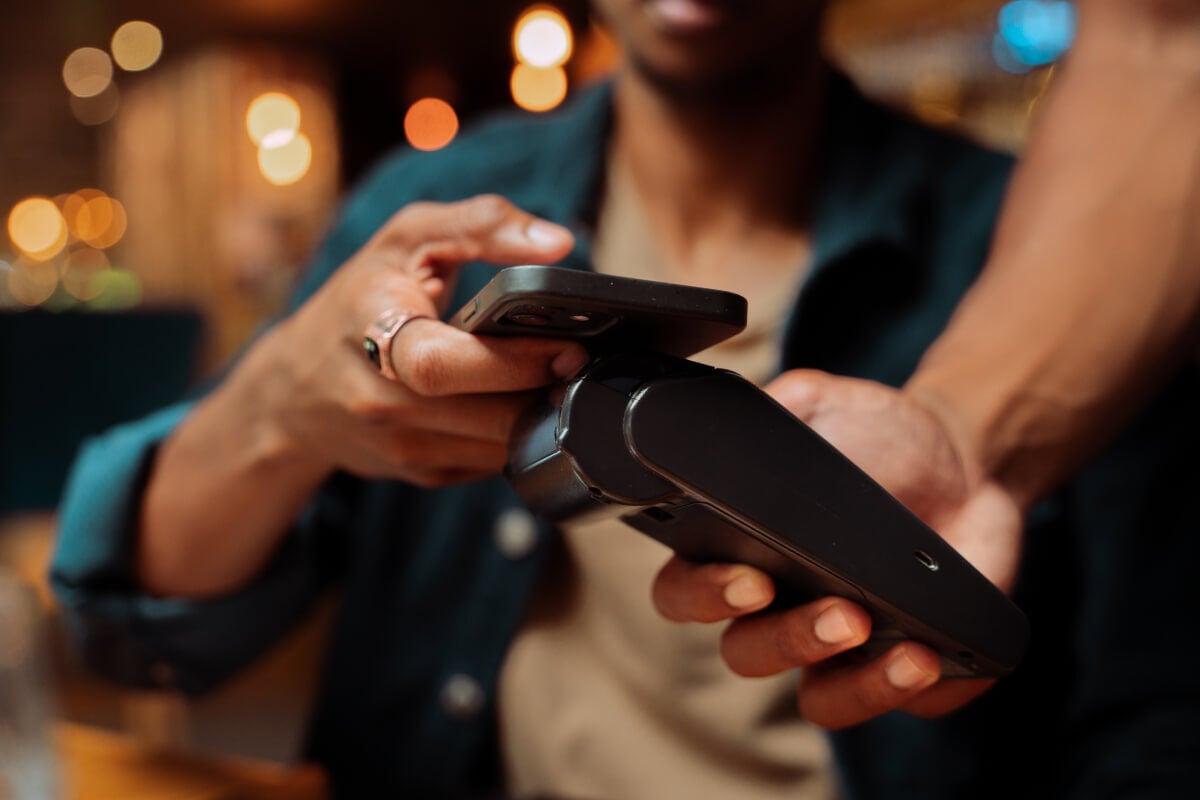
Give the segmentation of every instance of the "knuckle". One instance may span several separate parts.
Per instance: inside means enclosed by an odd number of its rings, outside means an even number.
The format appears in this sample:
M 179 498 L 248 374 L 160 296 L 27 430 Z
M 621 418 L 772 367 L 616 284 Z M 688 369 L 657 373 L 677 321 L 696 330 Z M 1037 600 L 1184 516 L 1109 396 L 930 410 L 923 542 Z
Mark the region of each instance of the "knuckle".
M 763 676 L 763 670 L 754 668 L 750 660 L 744 657 L 740 641 L 740 626 L 735 622 L 727 627 L 721 635 L 720 650 L 722 659 L 732 672 L 742 677 L 751 678 Z
M 393 214 L 372 239 L 372 243 L 376 245 L 375 250 L 379 250 L 378 246 L 384 243 L 405 247 L 414 244 L 422 227 L 421 223 L 442 204 L 429 201 L 415 201 L 402 207 Z
M 877 682 L 871 682 L 852 686 L 849 692 L 850 706 L 858 711 L 858 718 L 868 718 L 892 709 L 896 704 L 891 692 L 885 687 Z
M 399 431 L 388 439 L 386 446 L 386 455 L 388 460 L 398 466 L 410 471 L 419 466 L 415 462 L 413 450 L 408 431 Z
M 405 205 L 394 214 L 389 221 L 389 226 L 402 225 L 413 218 L 422 216 L 437 208 L 439 204 L 429 201 L 415 201 Z
M 483 194 L 464 202 L 460 209 L 462 224 L 468 231 L 475 232 L 490 229 L 503 221 L 513 208 L 509 201 L 497 194 Z
M 378 393 L 373 391 L 367 386 L 360 386 L 344 404 L 347 414 L 367 426 L 376 427 L 387 425 L 395 418 L 396 409 L 392 403 Z M 377 375 L 370 375 L 371 381 L 378 380 Z
M 808 632 L 807 627 L 796 613 L 789 613 L 780 618 L 774 632 L 773 642 L 776 653 L 783 662 L 798 666 L 809 665 L 818 659 L 813 639 Z
M 391 421 L 394 412 L 390 405 L 376 397 L 365 395 L 351 399 L 345 406 L 346 412 L 355 419 L 369 426 L 376 427 L 385 425 Z

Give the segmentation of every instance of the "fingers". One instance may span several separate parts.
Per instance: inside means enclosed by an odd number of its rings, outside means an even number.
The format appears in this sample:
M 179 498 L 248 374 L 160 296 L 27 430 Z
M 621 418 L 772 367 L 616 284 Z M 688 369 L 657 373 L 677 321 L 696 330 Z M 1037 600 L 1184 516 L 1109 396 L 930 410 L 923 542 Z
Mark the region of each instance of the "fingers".
M 850 601 L 835 597 L 829 597 L 781 613 L 757 616 L 737 621 L 727 629 L 722 640 L 722 654 L 729 667 L 736 673 L 746 677 L 763 677 L 798 667 L 815 664 L 864 643 L 870 635 L 871 621 L 864 609 Z
M 540 387 L 571 377 L 588 362 L 587 352 L 580 344 L 558 339 L 478 337 L 434 320 L 413 320 L 396 335 L 392 348 L 393 367 L 400 381 L 410 390 L 425 397 L 522 391 Z
M 822 371 L 807 369 L 788 370 L 764 387 L 764 391 L 795 416 L 804 421 L 810 421 L 818 412 L 825 401 L 825 396 L 835 381 L 835 377 Z
M 910 641 L 898 644 L 882 656 L 864 665 L 855 667 L 814 668 L 807 671 L 801 684 L 798 701 L 800 712 L 807 719 L 825 728 L 833 730 L 854 725 L 903 707 L 940 679 L 940 661 L 936 653 L 921 645 Z
M 414 264 L 435 266 L 481 259 L 495 264 L 550 263 L 560 259 L 570 252 L 574 239 L 568 229 L 524 212 L 499 195 L 482 195 L 454 203 L 413 203 L 399 211 L 384 227 L 373 242 L 396 245 L 417 254 Z
M 986 682 L 954 682 L 931 688 L 940 680 L 940 658 L 930 649 L 911 641 L 899 643 L 881 657 L 859 666 L 827 661 L 866 642 L 871 632 L 871 618 L 861 606 L 841 597 L 828 597 L 780 613 L 753 614 L 769 605 L 775 594 L 769 577 L 749 566 L 732 564 L 697 565 L 674 556 L 659 573 L 652 588 L 655 606 L 664 617 L 677 622 L 711 622 L 734 619 L 722 638 L 722 657 L 734 672 L 745 677 L 763 677 L 799 667 L 807 667 L 798 698 L 802 715 L 827 729 L 847 727 L 900 708 L 919 714 L 945 713 L 986 689 Z
M 758 611 L 770 604 L 774 597 L 774 586 L 765 574 L 748 566 L 733 564 L 694 564 L 674 556 L 658 574 L 652 589 L 652 599 L 660 614 L 670 620 L 678 622 L 715 622 Z

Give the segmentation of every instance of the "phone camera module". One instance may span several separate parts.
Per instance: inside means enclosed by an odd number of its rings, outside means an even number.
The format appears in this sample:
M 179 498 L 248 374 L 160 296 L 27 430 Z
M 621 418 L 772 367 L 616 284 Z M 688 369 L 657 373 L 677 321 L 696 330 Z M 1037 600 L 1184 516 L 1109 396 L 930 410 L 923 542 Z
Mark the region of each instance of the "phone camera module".
M 554 319 L 554 309 L 538 306 L 521 306 L 510 311 L 505 317 L 505 321 L 516 325 L 532 327 L 544 327 L 551 324 Z

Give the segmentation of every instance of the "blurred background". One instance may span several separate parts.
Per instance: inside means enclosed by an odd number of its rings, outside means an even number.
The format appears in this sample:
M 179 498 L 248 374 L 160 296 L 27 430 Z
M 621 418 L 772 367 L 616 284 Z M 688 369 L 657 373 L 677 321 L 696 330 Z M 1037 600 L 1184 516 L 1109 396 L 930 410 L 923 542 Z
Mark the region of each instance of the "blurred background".
M 288 642 L 253 674 L 203 703 L 117 691 L 83 675 L 61 645 L 43 576 L 53 530 L 53 511 L 70 459 L 83 437 L 176 399 L 226 362 L 263 322 L 279 311 L 347 189 L 394 147 L 438 150 L 483 113 L 504 108 L 543 114 L 617 67 L 615 49 L 582 0 L 534 4 L 513 1 L 237 0 L 168 3 L 145 0 L 5 0 L 0 6 L 0 344 L 0 562 L 6 566 L 0 593 L 0 621 L 15 620 L 49 641 L 44 654 L 0 640 L 0 678 L 29 691 L 0 687 L 0 722 L 23 715 L 49 731 L 45 755 L 68 780 L 73 797 L 134 797 L 219 796 L 185 791 L 249 779 L 267 795 L 279 784 L 295 797 L 316 786 L 299 770 L 263 765 L 262 760 L 287 764 L 298 753 L 320 622 Z M 937 126 L 952 128 L 998 149 L 1019 152 L 1038 105 L 1075 33 L 1074 6 L 1063 0 L 837 0 L 827 24 L 826 50 L 869 94 Z M 166 781 L 153 790 L 125 783 L 121 765 Z M 44 696 L 47 702 L 31 710 L 10 698 Z M 0 746 L 0 777 L 13 769 Z M 231 754 L 254 762 L 226 763 Z

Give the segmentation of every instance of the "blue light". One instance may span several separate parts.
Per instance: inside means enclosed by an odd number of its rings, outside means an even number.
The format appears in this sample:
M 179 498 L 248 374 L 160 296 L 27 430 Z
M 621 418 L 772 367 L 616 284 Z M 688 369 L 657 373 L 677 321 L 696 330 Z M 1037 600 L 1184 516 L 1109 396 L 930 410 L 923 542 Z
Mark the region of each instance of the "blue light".
M 1072 45 L 1076 30 L 1076 14 L 1074 4 L 1065 0 L 1012 0 L 1001 7 L 998 17 L 998 34 L 993 44 L 993 53 L 1001 67 L 1012 72 L 1026 71 L 1032 67 L 1053 63 Z

